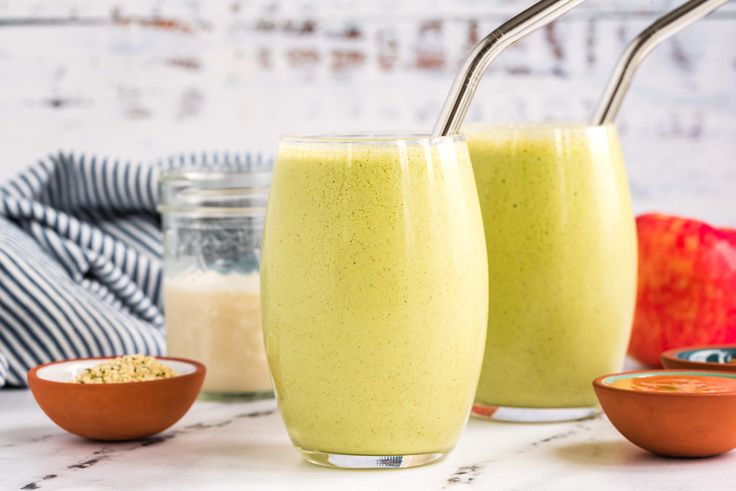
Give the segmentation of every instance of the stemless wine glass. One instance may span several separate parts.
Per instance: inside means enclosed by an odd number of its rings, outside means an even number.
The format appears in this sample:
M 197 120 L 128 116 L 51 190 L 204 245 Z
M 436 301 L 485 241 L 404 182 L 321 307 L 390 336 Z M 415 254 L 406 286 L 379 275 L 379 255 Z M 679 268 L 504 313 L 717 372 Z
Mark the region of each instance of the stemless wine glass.
M 484 221 L 488 258 L 490 291 L 488 329 L 484 361 L 473 412 L 477 415 L 505 420 L 534 421 L 577 419 L 598 413 L 591 381 L 601 374 L 619 371 L 623 363 L 631 327 L 635 298 L 637 261 L 636 236 L 625 169 L 616 127 L 611 125 L 471 125 L 466 129 Z
M 292 441 L 309 462 L 330 466 L 355 468 L 410 467 L 438 460 L 453 448 L 467 420 L 480 370 L 487 319 L 488 277 L 481 215 L 466 143 L 463 137 L 395 136 L 344 136 L 286 137 L 281 140 L 272 183 L 263 238 L 261 280 L 264 337 L 279 407 Z

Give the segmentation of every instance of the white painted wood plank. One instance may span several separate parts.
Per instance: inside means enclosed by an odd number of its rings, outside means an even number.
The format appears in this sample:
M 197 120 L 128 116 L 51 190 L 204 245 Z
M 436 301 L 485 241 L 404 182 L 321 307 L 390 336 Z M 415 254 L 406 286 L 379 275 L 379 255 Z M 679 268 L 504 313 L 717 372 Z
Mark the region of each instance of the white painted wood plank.
M 433 1 L 431 9 L 418 0 L 295 2 L 269 0 L 244 2 L 162 1 L 0 1 L 0 27 L 0 179 L 47 152 L 62 148 L 142 158 L 195 149 L 255 149 L 272 152 L 281 133 L 292 132 L 396 130 L 429 131 L 456 71 L 474 41 L 529 1 Z M 736 12 L 734 3 L 722 12 L 696 24 L 656 51 L 641 69 L 619 118 L 637 210 L 654 209 L 701 216 L 715 222 L 736 225 L 736 205 L 730 196 L 736 181 Z M 664 0 L 637 2 L 634 10 L 630 0 L 588 1 L 581 10 L 519 44 L 498 59 L 481 86 L 468 118 L 478 121 L 587 120 L 617 58 L 627 41 L 650 21 L 655 11 L 680 3 Z M 15 21 L 57 19 L 60 23 L 29 25 Z

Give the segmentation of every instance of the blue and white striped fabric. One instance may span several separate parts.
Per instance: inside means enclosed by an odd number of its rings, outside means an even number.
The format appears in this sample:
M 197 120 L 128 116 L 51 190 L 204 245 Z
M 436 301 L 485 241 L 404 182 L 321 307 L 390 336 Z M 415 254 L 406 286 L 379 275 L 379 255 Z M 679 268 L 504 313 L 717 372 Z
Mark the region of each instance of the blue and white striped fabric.
M 156 166 L 58 154 L 37 163 L 0 188 L 0 385 L 25 386 L 27 369 L 40 363 L 67 358 L 135 353 L 162 354 L 164 349 L 162 305 L 162 251 L 157 204 L 157 175 Z

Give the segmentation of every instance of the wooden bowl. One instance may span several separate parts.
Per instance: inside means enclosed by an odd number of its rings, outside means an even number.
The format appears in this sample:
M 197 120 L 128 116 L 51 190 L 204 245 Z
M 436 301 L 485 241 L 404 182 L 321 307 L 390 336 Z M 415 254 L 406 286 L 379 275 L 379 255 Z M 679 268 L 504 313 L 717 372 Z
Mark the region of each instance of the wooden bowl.
M 704 457 L 720 454 L 736 448 L 736 391 L 720 393 L 644 392 L 609 386 L 615 381 L 627 378 L 649 377 L 657 375 L 706 376 L 724 377 L 736 379 L 736 373 L 698 370 L 646 370 L 605 375 L 593 380 L 594 389 L 603 409 L 611 422 L 622 435 L 636 445 L 657 454 L 675 457 Z
M 736 372 L 736 344 L 728 344 L 724 345 L 708 345 L 674 349 L 664 352 L 661 356 L 661 360 L 665 368 L 670 368 L 704 370 L 719 370 Z
M 88 439 L 111 441 L 133 440 L 153 435 L 167 429 L 179 420 L 191 407 L 200 391 L 206 371 L 201 363 L 188 359 L 157 357 L 159 361 L 174 370 L 178 375 L 168 379 L 138 382 L 101 384 L 80 384 L 72 382 L 79 372 L 115 357 L 100 357 L 69 360 L 44 364 L 31 369 L 28 374 L 28 383 L 35 399 L 41 408 L 51 420 L 66 431 Z

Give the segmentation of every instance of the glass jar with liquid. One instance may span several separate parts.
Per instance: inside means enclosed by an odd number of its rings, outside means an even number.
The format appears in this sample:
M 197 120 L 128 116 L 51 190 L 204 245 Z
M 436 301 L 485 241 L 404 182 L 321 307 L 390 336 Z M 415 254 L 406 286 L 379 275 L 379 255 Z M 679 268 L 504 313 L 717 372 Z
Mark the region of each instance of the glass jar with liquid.
M 167 336 L 167 351 L 169 356 L 192 358 L 205 364 L 208 369 L 202 392 L 204 398 L 258 398 L 272 396 L 271 379 L 264 349 L 260 315 L 260 247 L 270 176 L 270 164 L 247 162 L 205 168 L 171 168 L 162 170 L 160 210 L 163 218 L 164 242 L 164 300 Z

